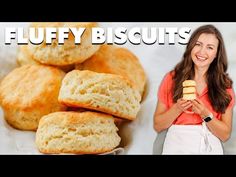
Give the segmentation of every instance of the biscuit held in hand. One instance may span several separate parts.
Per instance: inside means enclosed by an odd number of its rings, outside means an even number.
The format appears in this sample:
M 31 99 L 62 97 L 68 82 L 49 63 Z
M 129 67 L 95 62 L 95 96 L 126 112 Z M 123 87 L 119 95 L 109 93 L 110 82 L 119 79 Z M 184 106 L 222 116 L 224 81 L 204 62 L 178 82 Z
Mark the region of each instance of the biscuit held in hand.
M 196 87 L 195 89 L 196 85 L 196 82 L 193 80 L 186 80 L 182 83 L 183 87 L 183 99 L 186 100 L 192 100 L 196 99 Z

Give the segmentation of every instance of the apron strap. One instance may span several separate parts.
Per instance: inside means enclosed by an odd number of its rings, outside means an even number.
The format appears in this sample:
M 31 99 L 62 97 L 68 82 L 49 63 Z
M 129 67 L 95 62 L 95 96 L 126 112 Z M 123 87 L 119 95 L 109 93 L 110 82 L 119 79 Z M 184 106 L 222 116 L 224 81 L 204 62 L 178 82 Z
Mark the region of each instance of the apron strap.
M 210 133 L 207 126 L 205 122 L 203 122 L 202 125 L 202 132 L 201 136 L 202 136 L 201 140 L 201 144 L 200 148 L 201 152 L 206 153 L 208 153 L 212 151 L 212 147 L 209 140 Z

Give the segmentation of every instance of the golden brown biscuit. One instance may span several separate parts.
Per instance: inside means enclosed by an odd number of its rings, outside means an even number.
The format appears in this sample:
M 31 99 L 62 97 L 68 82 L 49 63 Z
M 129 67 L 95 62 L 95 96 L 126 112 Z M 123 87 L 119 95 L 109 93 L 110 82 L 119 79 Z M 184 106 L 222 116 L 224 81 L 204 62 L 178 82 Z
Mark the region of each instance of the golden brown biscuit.
M 39 127 L 36 133 L 36 144 L 40 152 L 45 153 L 51 153 L 55 154 L 62 153 L 85 154 L 98 154 L 108 152 L 112 150 L 119 145 L 121 139 L 117 133 L 118 129 L 115 124 L 112 116 L 106 114 L 91 112 L 80 112 L 82 113 L 74 112 L 56 112 L 45 116 L 40 120 Z
M 29 51 L 30 53 L 33 57 L 33 59 L 43 64 L 54 65 L 58 66 L 67 65 L 78 63 L 81 63 L 93 55 L 100 47 L 100 45 L 93 45 L 91 40 L 92 30 L 93 27 L 97 27 L 99 25 L 96 23 L 91 23 L 93 22 L 87 23 L 83 22 L 79 23 L 74 22 L 72 23 L 65 23 L 59 22 L 61 23 L 33 23 L 32 22 L 31 27 L 39 28 L 40 27 L 44 28 L 49 27 L 56 27 L 54 28 L 63 27 L 74 27 L 78 29 L 83 27 L 85 30 L 81 38 L 81 43 L 79 44 L 75 44 L 75 41 L 74 36 L 70 31 L 69 36 L 69 38 L 65 40 L 63 45 L 59 45 L 58 42 L 58 38 L 57 38 L 53 40 L 51 45 L 46 45 L 46 41 L 39 45 L 34 45 L 30 43 L 29 46 Z
M 3 109 L 6 121 L 11 125 L 16 128 L 24 130 L 36 130 L 38 126 L 38 123 L 41 117 L 52 112 L 65 110 L 66 108 L 58 102 L 58 95 L 62 80 L 65 74 L 64 72 L 56 68 L 40 65 L 26 65 L 15 69 L 6 76 L 2 81 L 0 85 L 0 104 Z
M 18 50 L 17 57 L 17 61 L 20 66 L 22 66 L 28 64 L 32 65 L 33 64 L 41 64 L 35 60 L 34 60 L 32 55 L 30 55 L 28 48 L 28 46 L 26 45 L 22 45 L 24 46 L 20 46 Z M 74 69 L 74 65 L 66 65 L 62 66 L 54 66 L 56 67 L 64 71 L 64 72 L 68 72 Z
M 183 99 L 186 100 L 192 100 L 196 99 L 196 94 L 194 93 L 190 93 L 192 94 L 183 94 Z
M 24 46 L 21 46 L 18 48 L 17 59 L 18 64 L 22 66 L 24 65 L 31 64 L 41 64 L 37 62 L 38 61 L 33 60 L 31 55 L 30 55 L 28 51 L 28 46 L 26 45 L 22 45 Z
M 196 92 L 196 88 L 194 87 L 184 87 L 183 90 L 183 94 L 191 93 L 195 93 Z
M 196 82 L 193 80 L 186 80 L 182 83 L 183 87 L 183 99 L 186 100 L 192 100 L 196 99 L 196 90 L 195 85 L 196 87 Z
M 80 64 L 76 65 L 76 69 L 85 70 L 89 70 L 101 73 L 106 73 L 122 75 L 123 76 L 130 80 L 134 86 L 136 86 L 142 96 L 144 91 L 146 82 L 146 75 L 142 66 L 139 60 L 132 52 L 127 49 L 118 47 L 117 46 L 107 45 L 103 45 L 91 58 Z
M 196 86 L 196 82 L 193 80 L 186 80 L 182 83 L 183 87 L 185 87 Z
M 81 113 L 82 112 L 91 111 L 89 109 L 78 107 L 69 107 L 68 106 L 67 111 L 77 112 Z M 117 125 L 115 126 L 119 126 L 126 121 L 125 119 L 114 117 L 114 123 Z M 93 112 L 99 112 L 94 110 L 93 110 Z
M 132 85 L 127 79 L 119 75 L 100 73 L 98 73 L 86 70 L 82 71 L 74 70 L 66 74 L 63 80 L 59 95 L 59 102 L 63 103 L 69 106 L 86 108 L 103 112 L 111 114 L 120 117 L 131 120 L 135 119 L 140 108 L 140 103 L 141 97 L 138 91 Z

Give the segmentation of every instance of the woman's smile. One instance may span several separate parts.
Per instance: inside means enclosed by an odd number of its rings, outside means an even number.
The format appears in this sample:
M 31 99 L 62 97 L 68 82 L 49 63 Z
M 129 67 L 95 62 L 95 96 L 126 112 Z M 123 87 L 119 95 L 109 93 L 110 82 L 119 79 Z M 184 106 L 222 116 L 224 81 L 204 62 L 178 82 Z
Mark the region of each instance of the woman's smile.
M 201 55 L 196 55 L 197 60 L 202 62 L 203 61 L 207 60 L 207 57 L 199 56 Z

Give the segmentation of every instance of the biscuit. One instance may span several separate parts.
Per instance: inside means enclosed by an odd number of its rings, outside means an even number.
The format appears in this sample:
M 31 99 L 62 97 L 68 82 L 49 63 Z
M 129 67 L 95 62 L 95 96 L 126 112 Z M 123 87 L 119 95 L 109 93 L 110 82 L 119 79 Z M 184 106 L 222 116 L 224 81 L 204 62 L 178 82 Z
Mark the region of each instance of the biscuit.
M 196 87 L 196 82 L 193 80 L 186 80 L 182 83 L 183 87 L 183 99 L 186 100 L 192 100 L 196 99 L 196 90 L 195 85 Z
M 0 104 L 2 107 L 4 112 L 4 116 L 7 122 L 14 127 L 18 129 L 25 130 L 36 130 L 38 126 L 38 123 L 41 117 L 52 112 L 61 111 L 65 110 L 67 108 L 58 102 L 58 95 L 62 80 L 65 74 L 64 72 L 56 68 L 40 65 L 25 65 L 15 69 L 6 76 L 2 81 L 0 85 Z
M 85 28 L 85 30 L 83 34 L 82 35 L 80 44 L 75 44 L 75 41 L 74 36 L 70 31 L 68 39 L 65 40 L 63 45 L 59 45 L 58 42 L 58 38 L 57 38 L 53 40 L 51 45 L 46 45 L 46 41 L 44 40 L 42 44 L 39 45 L 29 44 L 29 50 L 30 54 L 33 56 L 33 59 L 43 64 L 54 65 L 58 66 L 74 64 L 75 63 L 81 63 L 93 55 L 100 47 L 100 45 L 93 45 L 92 42 L 92 28 L 98 26 L 98 23 L 87 23 L 83 22 L 79 23 L 65 23 L 59 22 L 61 23 L 32 23 L 31 26 L 36 28 L 43 27 L 41 28 L 50 27 L 56 27 L 54 28 L 62 27 L 66 27 Z
M 186 80 L 182 83 L 183 87 L 185 87 L 196 86 L 196 82 L 193 80 Z
M 28 46 L 26 45 L 22 45 L 24 46 L 20 46 L 18 49 L 17 56 L 17 60 L 18 64 L 22 66 L 24 65 L 31 64 L 31 65 L 34 64 L 41 64 L 37 62 L 38 61 L 33 60 L 31 55 L 30 55 L 28 51 Z
M 119 145 L 121 139 L 117 132 L 118 130 L 111 115 L 104 114 L 100 113 L 90 112 L 89 111 L 80 113 L 76 112 L 58 112 L 52 113 L 43 117 L 42 118 L 39 123 L 39 127 L 36 133 L 36 144 L 40 152 L 44 153 L 53 154 L 65 153 L 82 154 L 98 154 L 108 152 L 112 150 Z
M 78 112 L 84 112 L 88 111 L 88 109 L 79 107 L 69 107 L 68 106 L 67 111 Z M 114 117 L 114 123 L 117 124 L 115 125 L 119 127 L 121 125 L 126 121 L 125 119 Z M 92 112 L 97 112 L 95 111 L 94 111 Z
M 17 53 L 17 61 L 20 66 L 21 66 L 29 64 L 31 65 L 36 64 L 41 64 L 32 58 L 34 57 L 31 55 L 30 54 L 28 50 L 28 46 L 26 45 L 22 45 L 24 46 L 20 46 Z M 66 65 L 62 66 L 54 66 L 56 67 L 64 71 L 64 72 L 68 72 L 74 69 L 74 65 Z
M 183 94 L 191 93 L 195 93 L 196 92 L 196 88 L 194 87 L 187 87 L 183 88 Z
M 140 108 L 141 97 L 138 91 L 132 85 L 127 79 L 119 75 L 100 73 L 95 72 L 86 70 L 82 71 L 74 70 L 66 74 L 63 80 L 61 88 L 59 94 L 59 102 L 63 103 L 68 106 L 86 108 L 103 112 L 119 117 L 131 120 L 135 119 Z
M 146 82 L 146 75 L 142 66 L 139 60 L 132 52 L 127 49 L 118 47 L 117 46 L 107 45 L 103 45 L 91 58 L 80 64 L 76 65 L 76 69 L 85 70 L 89 70 L 101 73 L 106 73 L 122 75 L 124 77 L 125 77 L 131 81 L 134 86 L 136 86 L 142 96 L 145 88 Z
M 183 94 L 183 99 L 186 100 L 192 100 L 196 99 L 196 94 L 192 93 L 193 94 Z

